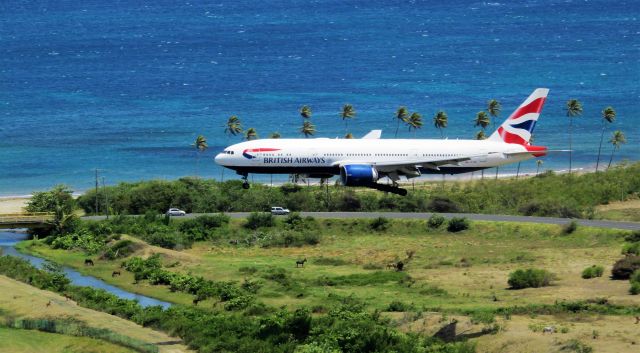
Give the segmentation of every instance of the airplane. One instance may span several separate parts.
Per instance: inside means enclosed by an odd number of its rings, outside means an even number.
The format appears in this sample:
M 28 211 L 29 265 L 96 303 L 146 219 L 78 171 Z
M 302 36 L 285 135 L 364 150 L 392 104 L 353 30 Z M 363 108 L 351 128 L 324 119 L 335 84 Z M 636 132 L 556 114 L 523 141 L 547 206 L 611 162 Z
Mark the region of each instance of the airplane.
M 338 174 L 343 186 L 365 187 L 406 196 L 407 190 L 399 187 L 398 182 L 403 175 L 407 180 L 426 174 L 458 174 L 496 167 L 546 155 L 548 151 L 544 146 L 530 145 L 531 136 L 549 91 L 545 88 L 537 88 L 486 140 L 418 139 L 381 139 L 381 130 L 373 130 L 361 139 L 330 138 L 272 139 L 262 139 L 247 141 L 229 146 L 215 157 L 215 163 L 233 170 L 243 178 L 243 188 L 249 189 L 248 173 L 273 174 L 301 174 L 311 178 L 329 178 Z M 392 180 L 392 185 L 377 183 L 385 176 Z

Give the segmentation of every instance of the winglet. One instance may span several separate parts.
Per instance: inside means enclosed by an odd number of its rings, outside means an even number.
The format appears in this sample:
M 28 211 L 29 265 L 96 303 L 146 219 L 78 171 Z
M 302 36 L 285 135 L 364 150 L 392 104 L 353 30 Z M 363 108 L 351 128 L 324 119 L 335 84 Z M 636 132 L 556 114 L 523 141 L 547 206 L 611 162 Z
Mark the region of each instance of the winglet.
M 372 130 L 364 136 L 363 135 L 362 139 L 380 139 L 382 132 L 382 130 Z

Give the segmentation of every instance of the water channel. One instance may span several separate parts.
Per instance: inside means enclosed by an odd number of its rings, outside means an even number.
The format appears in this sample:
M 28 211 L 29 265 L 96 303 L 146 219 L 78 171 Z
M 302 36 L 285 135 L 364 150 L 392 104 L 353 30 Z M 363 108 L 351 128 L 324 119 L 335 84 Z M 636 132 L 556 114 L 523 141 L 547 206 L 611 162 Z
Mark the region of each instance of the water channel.
M 68 267 L 63 267 L 63 271 L 70 280 L 73 285 L 80 286 L 85 286 L 102 289 L 123 299 L 136 300 L 142 307 L 155 306 L 161 306 L 166 309 L 172 304 L 159 300 L 138 294 L 129 292 L 115 286 L 108 284 L 101 280 L 92 276 L 84 275 Z M 40 268 L 46 260 L 35 256 L 19 253 L 14 246 L 21 241 L 30 239 L 25 230 L 4 230 L 0 229 L 0 245 L 1 255 L 9 255 L 19 257 L 27 260 L 33 265 Z

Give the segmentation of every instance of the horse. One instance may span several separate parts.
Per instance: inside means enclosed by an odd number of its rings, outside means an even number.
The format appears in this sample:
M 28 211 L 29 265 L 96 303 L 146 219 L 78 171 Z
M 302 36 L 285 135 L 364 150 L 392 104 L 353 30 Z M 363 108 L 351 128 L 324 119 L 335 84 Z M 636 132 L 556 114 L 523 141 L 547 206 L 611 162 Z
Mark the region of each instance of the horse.
M 296 263 L 296 268 L 300 267 L 298 266 L 304 267 L 304 263 L 308 260 L 306 258 L 302 260 L 297 260 Z
M 84 261 L 84 265 L 87 266 L 94 266 L 94 263 L 92 259 L 85 259 Z
M 117 271 L 113 271 L 112 273 L 112 277 L 120 276 L 121 275 L 121 271 L 115 270 Z

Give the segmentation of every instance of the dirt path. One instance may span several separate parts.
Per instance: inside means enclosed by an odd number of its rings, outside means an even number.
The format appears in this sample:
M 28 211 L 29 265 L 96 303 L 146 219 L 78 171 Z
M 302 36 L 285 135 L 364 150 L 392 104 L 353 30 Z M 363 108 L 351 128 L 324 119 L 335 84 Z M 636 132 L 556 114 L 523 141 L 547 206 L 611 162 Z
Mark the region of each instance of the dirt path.
M 83 321 L 92 327 L 105 328 L 120 334 L 147 342 L 157 344 L 161 353 L 182 353 L 192 352 L 185 347 L 178 338 L 168 336 L 164 333 L 140 326 L 132 322 L 104 313 L 81 307 L 71 300 L 66 301 L 64 297 L 52 292 L 44 291 L 4 276 L 0 275 L 0 309 L 4 309 L 17 316 L 37 318 L 48 316 L 57 318 L 66 317 L 72 317 Z M 52 304 L 47 307 L 49 300 Z

